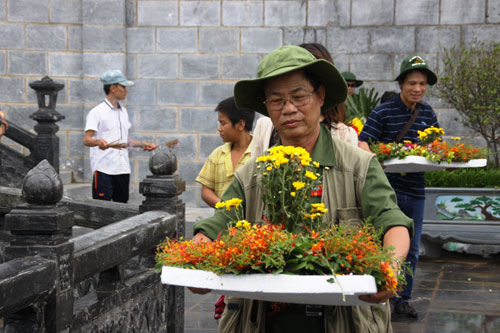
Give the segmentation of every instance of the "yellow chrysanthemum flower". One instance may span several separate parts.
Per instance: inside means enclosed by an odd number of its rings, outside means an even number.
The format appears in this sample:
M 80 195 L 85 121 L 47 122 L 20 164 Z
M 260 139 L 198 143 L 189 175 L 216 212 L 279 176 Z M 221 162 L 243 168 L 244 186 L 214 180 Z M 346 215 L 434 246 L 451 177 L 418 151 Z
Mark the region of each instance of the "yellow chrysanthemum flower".
M 306 171 L 305 176 L 306 177 L 310 179 L 315 180 L 318 178 L 314 173 L 310 171 Z
M 304 182 L 300 181 L 296 181 L 292 183 L 292 184 L 296 190 L 299 190 L 305 187 L 306 184 Z

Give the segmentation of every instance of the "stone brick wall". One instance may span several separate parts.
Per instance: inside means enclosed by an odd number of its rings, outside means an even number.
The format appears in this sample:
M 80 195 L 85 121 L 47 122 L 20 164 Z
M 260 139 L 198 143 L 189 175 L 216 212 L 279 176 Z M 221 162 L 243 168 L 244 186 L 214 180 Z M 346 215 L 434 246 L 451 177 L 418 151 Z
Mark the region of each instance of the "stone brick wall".
M 217 122 L 213 109 L 219 100 L 231 95 L 234 82 L 239 79 L 253 77 L 258 63 L 264 54 L 282 45 L 315 42 L 326 44 L 340 70 L 350 70 L 366 81 L 365 87 L 374 87 L 380 92 L 399 89 L 392 79 L 398 74 L 400 61 L 409 53 L 418 52 L 424 55 L 438 73 L 442 67 L 440 52 L 444 47 L 461 44 L 469 45 L 478 41 L 497 41 L 500 34 L 500 0 L 248 0 L 244 1 L 198 0 L 161 1 L 157 0 L 0 0 L 0 106 L 11 120 L 30 129 L 35 124 L 28 116 L 36 110 L 35 95 L 27 83 L 48 75 L 66 85 L 59 95 L 57 110 L 67 118 L 59 123 L 61 144 L 61 170 L 72 170 L 75 181 L 90 182 L 90 171 L 87 148 L 82 145 L 83 129 L 87 112 L 105 97 L 98 77 L 109 68 L 120 68 L 137 84 L 129 90 L 127 105 L 133 126 L 131 136 L 161 144 L 177 137 L 181 146 L 176 149 L 181 177 L 187 181 L 187 191 L 183 198 L 189 206 L 201 205 L 200 189 L 194 180 L 206 157 L 221 141 L 216 132 Z M 450 134 L 465 136 L 474 134 L 460 124 L 457 113 L 429 95 L 428 100 L 436 109 L 441 126 Z M 149 172 L 147 167 L 150 154 L 136 149 L 130 151 L 133 173 L 130 181 L 136 186 Z M 1 142 L 23 150 L 5 137 Z

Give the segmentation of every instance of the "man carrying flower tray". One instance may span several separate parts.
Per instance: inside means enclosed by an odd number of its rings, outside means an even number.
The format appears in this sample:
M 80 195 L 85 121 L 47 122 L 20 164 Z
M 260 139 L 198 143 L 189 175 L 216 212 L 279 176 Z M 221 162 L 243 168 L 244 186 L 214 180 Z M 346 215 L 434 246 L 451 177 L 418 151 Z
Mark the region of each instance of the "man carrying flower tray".
M 404 259 L 408 251 L 413 225 L 412 220 L 405 216 L 397 206 L 395 194 L 374 155 L 332 138 L 327 128 L 320 124 L 321 112 L 336 104 L 344 102 L 347 95 L 347 86 L 340 73 L 334 65 L 324 60 L 319 60 L 306 50 L 296 46 L 287 45 L 275 50 L 262 59 L 258 67 L 258 79 L 242 80 L 235 84 L 234 94 L 238 107 L 252 109 L 270 117 L 281 138 L 279 144 L 295 147 L 289 158 L 282 156 L 273 160 L 272 164 L 262 170 L 261 163 L 248 162 L 236 172 L 235 179 L 224 194 L 221 200 L 230 202 L 237 200 L 243 211 L 245 220 L 255 224 L 264 221 L 276 224 L 284 223 L 289 230 L 301 230 L 294 221 L 295 215 L 286 212 L 294 207 L 282 207 L 277 222 L 272 216 L 270 207 L 274 205 L 273 197 L 268 197 L 262 181 L 271 170 L 289 162 L 290 157 L 309 154 L 318 172 L 303 173 L 309 179 L 321 179 L 321 183 L 306 193 L 302 193 L 303 181 L 289 182 L 297 191 L 280 194 L 287 195 L 286 202 L 302 202 L 306 200 L 317 212 L 304 217 L 316 221 L 317 215 L 326 214 L 316 223 L 317 231 L 335 224 L 344 225 L 360 225 L 365 217 L 377 229 L 382 229 L 383 246 L 393 246 L 395 258 Z M 311 311 L 311 306 L 298 304 L 277 310 L 268 302 L 238 299 L 231 297 L 226 297 L 226 307 L 219 326 L 220 332 L 391 332 L 389 304 L 385 302 L 393 295 L 393 291 L 382 290 L 375 294 L 360 296 L 362 300 L 374 304 L 363 306 L 320 306 Z M 218 238 L 220 233 L 228 229 L 228 222 L 238 220 L 235 210 L 218 209 L 214 216 L 198 222 L 194 227 L 194 242 L 210 242 Z M 308 168 L 310 161 L 301 159 L 302 166 Z M 397 275 L 398 267 L 395 261 L 392 266 Z M 190 289 L 194 292 L 203 293 L 208 290 Z M 259 162 L 265 162 L 265 156 Z
M 432 127 L 439 128 L 436 115 L 430 105 L 422 101 L 428 85 L 434 85 L 437 81 L 437 77 L 429 68 L 426 61 L 420 55 L 410 55 L 403 60 L 400 67 L 400 73 L 395 80 L 402 91 L 391 100 L 376 107 L 369 116 L 359 137 L 359 147 L 370 151 L 369 142 L 380 142 L 384 143 L 401 142 L 418 143 L 420 133 Z M 387 176 L 396 193 L 398 204 L 402 211 L 414 220 L 414 234 L 407 259 L 414 273 L 418 261 L 420 240 L 422 231 L 425 195 L 425 179 L 424 172 L 409 172 L 407 173 L 388 173 Z M 406 279 L 407 283 L 399 297 L 392 300 L 395 314 L 412 318 L 416 318 L 418 315 L 408 302 L 411 298 L 413 279 L 412 275 L 407 275 Z

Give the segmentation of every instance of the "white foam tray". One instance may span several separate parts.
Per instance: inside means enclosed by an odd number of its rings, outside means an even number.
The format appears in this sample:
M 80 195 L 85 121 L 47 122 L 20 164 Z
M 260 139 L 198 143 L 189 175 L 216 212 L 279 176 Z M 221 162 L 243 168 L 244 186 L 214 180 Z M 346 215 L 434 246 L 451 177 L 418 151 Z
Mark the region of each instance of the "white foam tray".
M 333 276 L 312 275 L 304 276 L 280 274 L 247 274 L 241 275 L 225 274 L 220 276 L 210 272 L 198 270 L 193 270 L 164 266 L 161 275 L 162 283 L 172 285 L 210 289 L 213 293 L 249 299 L 290 303 L 328 305 L 365 305 L 369 304 L 358 299 L 360 295 L 377 293 L 376 280 L 370 275 L 341 275 L 337 276 L 338 283 L 331 283 L 326 281 Z
M 454 162 L 450 163 L 444 162 L 438 163 L 430 161 L 424 157 L 420 156 L 408 156 L 403 159 L 399 159 L 395 158 L 384 161 L 383 163 L 385 166 L 384 172 L 389 173 L 401 173 L 420 172 L 441 170 L 449 168 L 463 168 L 484 167 L 487 163 L 487 159 L 475 159 L 465 163 L 458 163 Z

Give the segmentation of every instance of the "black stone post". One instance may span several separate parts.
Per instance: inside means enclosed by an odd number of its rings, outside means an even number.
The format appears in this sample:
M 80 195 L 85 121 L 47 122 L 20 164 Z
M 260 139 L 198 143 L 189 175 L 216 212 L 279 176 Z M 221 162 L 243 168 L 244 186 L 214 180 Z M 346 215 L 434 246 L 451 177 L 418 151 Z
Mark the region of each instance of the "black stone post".
M 36 92 L 39 110 L 33 113 L 30 117 L 39 123 L 33 127 L 38 134 L 34 141 L 34 147 L 32 153 L 33 162 L 36 164 L 46 158 L 58 173 L 59 171 L 59 139 L 56 135 L 59 128 L 55 123 L 66 118 L 55 110 L 57 99 L 58 91 L 64 88 L 64 84 L 54 82 L 52 79 L 47 76 L 39 80 L 29 84 L 32 89 Z
M 185 231 L 185 205 L 179 197 L 185 190 L 185 183 L 176 172 L 177 168 L 177 160 L 175 154 L 169 149 L 161 149 L 150 158 L 149 163 L 150 170 L 153 174 L 146 177 L 144 181 L 140 183 L 139 192 L 145 196 L 146 198 L 139 207 L 140 213 L 153 210 L 162 210 L 177 216 L 177 237 L 184 237 Z M 168 286 L 166 291 L 167 297 L 167 312 L 166 316 L 167 328 L 167 332 L 171 332 L 180 333 L 184 332 L 184 287 Z
M 26 204 L 19 205 L 5 216 L 5 229 L 11 232 L 13 238 L 5 250 L 6 260 L 37 255 L 55 261 L 57 269 L 55 288 L 47 297 L 34 304 L 32 308 L 23 310 L 5 318 L 5 331 L 11 332 L 23 331 L 26 327 L 25 322 L 34 322 L 36 326 L 35 331 L 57 332 L 69 329 L 73 315 L 73 271 L 72 267 L 73 245 L 69 240 L 73 224 L 73 214 L 64 207 L 57 205 L 63 194 L 63 185 L 56 170 L 49 164 L 47 160 L 43 160 L 34 168 L 27 173 L 22 185 L 22 194 Z

